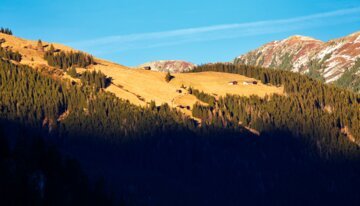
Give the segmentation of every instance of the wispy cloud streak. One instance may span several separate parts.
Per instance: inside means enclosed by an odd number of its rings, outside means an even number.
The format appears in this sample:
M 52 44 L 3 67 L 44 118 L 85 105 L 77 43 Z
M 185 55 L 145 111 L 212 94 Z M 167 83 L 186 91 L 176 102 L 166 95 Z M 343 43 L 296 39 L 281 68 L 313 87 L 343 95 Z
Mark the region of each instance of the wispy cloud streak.
M 356 8 L 345 9 L 292 18 L 262 21 L 242 23 L 217 25 L 211 26 L 173 30 L 168 31 L 145 33 L 131 34 L 127 35 L 109 36 L 90 40 L 67 43 L 70 45 L 79 48 L 92 51 L 96 54 L 107 53 L 132 49 L 136 49 L 160 47 L 182 44 L 193 42 L 212 41 L 212 40 L 236 38 L 238 37 L 259 35 L 275 33 L 291 31 L 300 29 L 339 24 L 349 22 L 356 22 L 360 21 L 360 7 L 354 7 Z

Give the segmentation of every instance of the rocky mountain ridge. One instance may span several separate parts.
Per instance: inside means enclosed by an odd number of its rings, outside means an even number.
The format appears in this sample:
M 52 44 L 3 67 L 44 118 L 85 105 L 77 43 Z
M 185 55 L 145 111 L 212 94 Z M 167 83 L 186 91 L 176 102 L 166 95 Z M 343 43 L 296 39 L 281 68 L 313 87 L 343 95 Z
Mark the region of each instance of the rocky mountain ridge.
M 252 65 L 289 70 L 306 74 L 314 78 L 322 80 L 328 83 L 342 84 L 343 86 L 358 90 L 360 82 L 360 64 L 356 63 L 360 56 L 360 32 L 356 32 L 345 37 L 335 39 L 325 42 L 309 37 L 296 35 L 280 41 L 273 41 L 245 54 L 241 55 L 234 60 L 235 63 Z
M 179 73 L 192 70 L 196 65 L 192 63 L 184 61 L 178 60 L 159 60 L 161 61 L 156 61 L 145 63 L 141 65 L 138 66 L 138 68 L 141 68 L 150 67 L 151 70 L 162 72 L 167 72 L 169 71 L 171 73 Z

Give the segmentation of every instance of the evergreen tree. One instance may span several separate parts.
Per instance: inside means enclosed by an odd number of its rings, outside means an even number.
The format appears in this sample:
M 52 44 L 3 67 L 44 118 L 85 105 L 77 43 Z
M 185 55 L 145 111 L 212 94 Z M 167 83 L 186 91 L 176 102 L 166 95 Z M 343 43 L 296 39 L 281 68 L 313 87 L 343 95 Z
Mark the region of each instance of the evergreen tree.
M 52 66 L 58 67 L 62 69 L 66 69 L 71 67 L 73 66 L 85 68 L 90 65 L 95 63 L 94 58 L 90 55 L 80 52 L 70 52 L 66 53 L 62 51 L 58 53 L 59 52 L 55 52 L 55 49 L 50 47 L 49 51 L 45 52 L 44 58 L 48 63 L 51 67 Z
M 54 53 L 55 52 L 55 48 L 54 48 L 53 44 L 51 44 L 49 50 L 50 53 Z
M 10 49 L 7 49 L 0 47 L 0 58 L 8 59 L 9 60 L 13 60 L 17 62 L 20 62 L 22 58 L 22 55 L 18 52 L 14 52 Z
M 69 75 L 74 78 L 78 78 L 79 76 L 77 72 L 75 67 L 72 67 L 67 71 L 68 75 Z
M 13 34 L 11 30 L 9 28 L 5 28 L 1 27 L 0 29 L 0 33 L 9 34 L 7 35 L 12 35 Z
M 203 65 L 195 68 L 193 72 L 210 71 L 214 71 L 235 73 L 254 78 L 260 79 L 265 83 L 269 83 L 273 85 L 283 85 L 287 96 L 275 95 L 261 99 L 253 95 L 249 98 L 236 96 L 228 96 L 219 99 L 215 109 L 211 105 L 205 113 L 206 108 L 195 105 L 193 109 L 197 110 L 194 114 L 200 118 L 211 119 L 218 113 L 227 114 L 225 122 L 229 120 L 245 123 L 246 126 L 253 127 L 262 132 L 270 132 L 276 128 L 282 128 L 293 133 L 294 136 L 304 136 L 318 140 L 318 144 L 323 144 L 327 146 L 331 146 L 331 150 L 335 151 L 352 148 L 350 140 L 346 143 L 343 132 L 346 127 L 359 145 L 360 141 L 360 109 L 360 96 L 352 92 L 340 89 L 330 85 L 326 85 L 318 81 L 296 73 L 279 70 L 275 70 L 243 65 L 223 64 L 212 64 L 210 65 Z M 207 102 L 206 95 L 193 91 L 198 98 Z M 334 145 L 338 144 L 345 145 L 341 147 Z M 327 144 L 332 141 L 337 143 Z
M 44 52 L 44 48 L 41 40 L 39 39 L 37 43 L 37 50 L 41 52 Z
M 168 82 L 169 82 L 175 77 L 171 75 L 169 71 L 168 71 L 165 77 L 165 81 Z
M 114 179 L 126 179 L 131 174 L 136 174 L 157 183 L 147 185 L 155 198 L 164 203 L 171 202 L 162 188 L 169 188 L 166 194 L 176 195 L 168 186 L 170 181 L 172 185 L 176 185 L 176 194 L 186 198 L 176 199 L 176 204 L 187 205 L 186 199 L 191 202 L 210 202 L 215 205 L 267 204 L 272 205 L 303 205 L 310 202 L 318 205 L 331 204 L 359 205 L 359 165 L 360 149 L 345 134 L 345 129 L 355 137 L 359 137 L 359 96 L 351 92 L 333 87 L 297 74 L 249 67 L 235 67 L 221 64 L 207 67 L 202 66 L 201 70 L 225 71 L 260 78 L 265 76 L 270 85 L 283 85 L 287 96 L 277 95 L 260 98 L 256 96 L 246 97 L 231 95 L 217 98 L 213 105 L 196 104 L 193 108 L 193 114 L 201 119 L 200 126 L 193 120 L 167 105 L 156 106 L 154 101 L 149 107 L 138 107 L 118 98 L 114 95 L 96 87 L 104 85 L 104 75 L 96 72 L 85 72 L 82 78 L 83 84 L 73 85 L 66 80 L 60 81 L 42 74 L 30 67 L 0 59 L 0 121 L 15 122 L 47 136 L 46 141 L 59 142 L 64 153 L 78 154 L 87 163 L 91 162 L 91 167 L 117 175 Z M 108 201 L 101 201 L 102 191 L 89 189 L 77 164 L 60 158 L 53 151 L 38 145 L 29 150 L 22 144 L 10 147 L 0 137 L 0 195 L 15 202 L 2 205 L 54 205 L 109 205 Z M 46 190 L 47 202 L 43 202 L 34 187 L 34 180 L 42 179 L 43 174 L 50 183 Z M 130 193 L 141 202 L 148 203 L 148 198 L 142 198 L 144 193 L 124 186 L 126 194 Z M 212 96 L 191 88 L 192 93 L 208 102 L 214 101 Z M 189 187 L 197 189 L 199 195 L 188 194 Z M 257 129 L 260 133 L 250 132 L 247 128 Z

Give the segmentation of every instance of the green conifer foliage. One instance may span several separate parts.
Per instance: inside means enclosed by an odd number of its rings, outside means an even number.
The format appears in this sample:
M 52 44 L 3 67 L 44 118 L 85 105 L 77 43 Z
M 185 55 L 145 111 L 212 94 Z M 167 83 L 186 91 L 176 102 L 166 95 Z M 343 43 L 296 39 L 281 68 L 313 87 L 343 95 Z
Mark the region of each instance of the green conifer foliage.
M 246 97 L 242 97 L 234 95 L 230 95 L 220 98 L 217 103 L 215 108 L 212 106 L 206 107 L 199 105 L 194 105 L 194 115 L 209 122 L 218 115 L 222 118 L 224 122 L 233 121 L 241 123 L 246 126 L 254 128 L 261 132 L 269 132 L 272 130 L 281 128 L 287 131 L 291 131 L 294 136 L 299 136 L 312 138 L 322 144 L 332 148 L 330 150 L 338 151 L 339 148 L 346 150 L 353 147 L 351 142 L 351 138 L 355 138 L 356 143 L 360 145 L 360 95 L 352 92 L 335 87 L 296 73 L 279 70 L 275 70 L 243 65 L 223 64 L 212 64 L 210 65 L 203 65 L 195 68 L 193 72 L 209 71 L 226 72 L 239 74 L 258 79 L 265 83 L 269 83 L 273 85 L 284 86 L 287 96 L 275 95 L 262 99 L 256 96 Z M 350 131 L 345 138 L 343 132 L 346 127 Z
M 9 28 L 5 28 L 1 27 L 0 29 L 0 33 L 9 34 L 7 35 L 12 35 L 13 34 L 11 30 Z
M 50 46 L 50 50 L 45 52 L 44 59 L 47 60 L 47 61 L 50 66 L 54 66 L 62 69 L 66 69 L 69 68 L 73 66 L 84 68 L 92 64 L 95 64 L 94 58 L 90 55 L 80 52 L 66 52 L 60 51 L 62 52 L 56 52 L 53 47 Z
M 170 72 L 167 72 L 166 76 L 165 77 L 165 81 L 167 82 L 169 82 L 175 77 L 171 75 Z
M 17 62 L 20 62 L 22 59 L 22 55 L 18 52 L 14 52 L 10 49 L 7 49 L 0 47 L 0 58 L 6 59 L 9 60 L 13 60 Z

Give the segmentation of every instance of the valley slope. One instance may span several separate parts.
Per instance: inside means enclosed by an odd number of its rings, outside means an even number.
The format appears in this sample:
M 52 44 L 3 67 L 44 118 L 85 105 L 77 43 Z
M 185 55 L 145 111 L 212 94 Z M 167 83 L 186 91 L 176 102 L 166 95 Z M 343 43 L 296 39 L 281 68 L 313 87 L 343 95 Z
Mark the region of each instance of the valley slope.
M 171 73 L 172 77 L 166 73 L 143 69 L 135 69 L 93 57 L 62 45 L 27 40 L 1 34 L 0 65 L 0 187 L 0 196 L 18 204 L 0 204 L 7 205 L 55 205 L 111 205 L 104 195 L 108 194 L 123 205 L 307 205 L 360 205 L 359 191 L 360 151 L 360 95 L 334 87 L 293 72 L 225 63 L 209 64 L 197 66 L 190 73 Z M 45 150 L 42 145 L 60 149 L 60 154 Z M 80 166 L 73 161 L 62 160 L 59 154 L 80 161 Z M 82 167 L 93 184 L 88 184 L 80 171 Z M 22 142 L 14 144 L 14 132 Z M 6 139 L 11 140 L 8 148 Z M 64 170 L 60 162 L 64 162 Z

